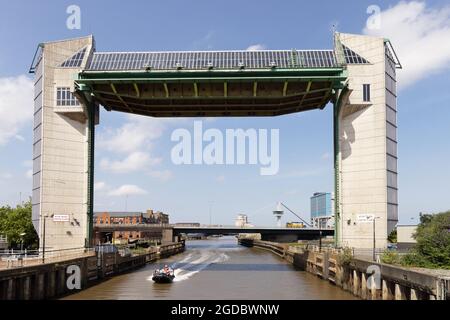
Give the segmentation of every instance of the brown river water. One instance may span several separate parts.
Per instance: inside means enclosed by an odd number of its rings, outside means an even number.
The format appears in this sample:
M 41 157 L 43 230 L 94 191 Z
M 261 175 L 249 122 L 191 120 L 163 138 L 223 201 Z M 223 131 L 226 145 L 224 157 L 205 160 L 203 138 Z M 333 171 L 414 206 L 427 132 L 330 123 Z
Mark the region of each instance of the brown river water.
M 208 299 L 220 300 L 235 299 L 239 300 L 254 299 L 272 300 L 303 299 L 327 300 L 334 299 L 346 300 L 355 298 L 350 294 L 337 287 L 306 272 L 296 270 L 292 265 L 272 253 L 260 249 L 243 247 L 238 245 L 235 237 L 224 237 L 219 239 L 190 241 L 186 242 L 186 251 L 182 253 L 146 266 L 131 272 L 110 278 L 106 281 L 75 294 L 65 297 L 64 299 L 195 299 L 203 300 Z M 176 278 L 172 284 L 156 284 L 151 279 L 153 270 L 162 267 L 165 263 L 174 267 Z

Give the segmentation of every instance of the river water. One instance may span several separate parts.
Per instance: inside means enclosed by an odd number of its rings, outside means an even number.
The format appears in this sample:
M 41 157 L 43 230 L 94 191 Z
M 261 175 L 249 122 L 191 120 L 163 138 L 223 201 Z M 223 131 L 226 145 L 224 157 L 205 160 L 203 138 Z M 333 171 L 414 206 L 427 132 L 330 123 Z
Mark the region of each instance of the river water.
M 309 273 L 295 270 L 292 265 L 270 252 L 255 248 L 247 248 L 238 245 L 234 237 L 217 238 L 219 239 L 190 241 L 186 242 L 186 251 L 182 253 L 146 266 L 132 272 L 113 277 L 97 285 L 65 298 L 66 299 L 202 299 L 276 299 L 355 299 L 352 295 Z M 161 267 L 165 264 L 173 265 L 176 277 L 172 284 L 155 284 L 151 279 L 153 270 Z

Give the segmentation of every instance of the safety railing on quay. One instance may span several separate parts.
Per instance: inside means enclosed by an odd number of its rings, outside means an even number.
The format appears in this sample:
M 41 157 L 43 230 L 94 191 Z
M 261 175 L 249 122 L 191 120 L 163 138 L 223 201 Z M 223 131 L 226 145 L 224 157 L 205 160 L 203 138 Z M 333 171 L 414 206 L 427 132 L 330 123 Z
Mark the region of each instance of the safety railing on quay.
M 91 256 L 95 255 L 95 251 L 94 248 L 86 248 L 82 247 L 80 248 L 70 248 L 54 250 L 29 250 L 5 249 L 0 251 L 0 269 L 9 268 L 13 268 L 37 265 L 41 264 L 54 262 L 78 258 L 80 257 Z

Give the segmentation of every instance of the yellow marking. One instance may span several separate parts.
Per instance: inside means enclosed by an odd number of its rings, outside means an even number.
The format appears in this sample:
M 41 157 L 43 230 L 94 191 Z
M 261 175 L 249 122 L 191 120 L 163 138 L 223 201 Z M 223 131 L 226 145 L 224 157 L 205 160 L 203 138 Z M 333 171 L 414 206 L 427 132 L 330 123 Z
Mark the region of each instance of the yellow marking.
M 288 87 L 288 81 L 286 81 L 284 82 L 283 91 L 283 96 L 286 96 Z
M 135 83 L 133 83 L 134 88 L 136 92 L 137 97 L 139 98 L 140 96 L 140 91 L 138 85 Z
M 170 94 L 169 96 L 169 90 L 167 84 L 168 83 L 163 83 L 166 95 L 166 98 L 169 98 Z

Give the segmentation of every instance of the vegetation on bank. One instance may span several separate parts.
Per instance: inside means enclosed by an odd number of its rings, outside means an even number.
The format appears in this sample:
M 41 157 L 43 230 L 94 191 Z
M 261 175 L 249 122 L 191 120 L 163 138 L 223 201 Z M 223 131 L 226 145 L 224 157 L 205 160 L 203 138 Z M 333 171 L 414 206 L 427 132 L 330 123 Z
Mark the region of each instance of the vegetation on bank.
M 32 224 L 32 209 L 31 200 L 28 201 L 19 205 L 14 208 L 7 206 L 0 207 L 0 235 L 6 236 L 8 241 L 8 246 L 11 248 L 21 248 L 23 243 L 23 248 L 34 249 L 38 247 L 38 236 Z
M 417 242 L 413 248 L 405 255 L 400 255 L 395 252 L 387 251 L 381 257 L 382 262 L 390 264 L 399 264 L 404 266 L 415 267 L 431 268 L 450 269 L 450 211 L 434 214 L 425 214 L 420 216 L 420 223 L 417 228 L 416 232 L 413 236 Z

